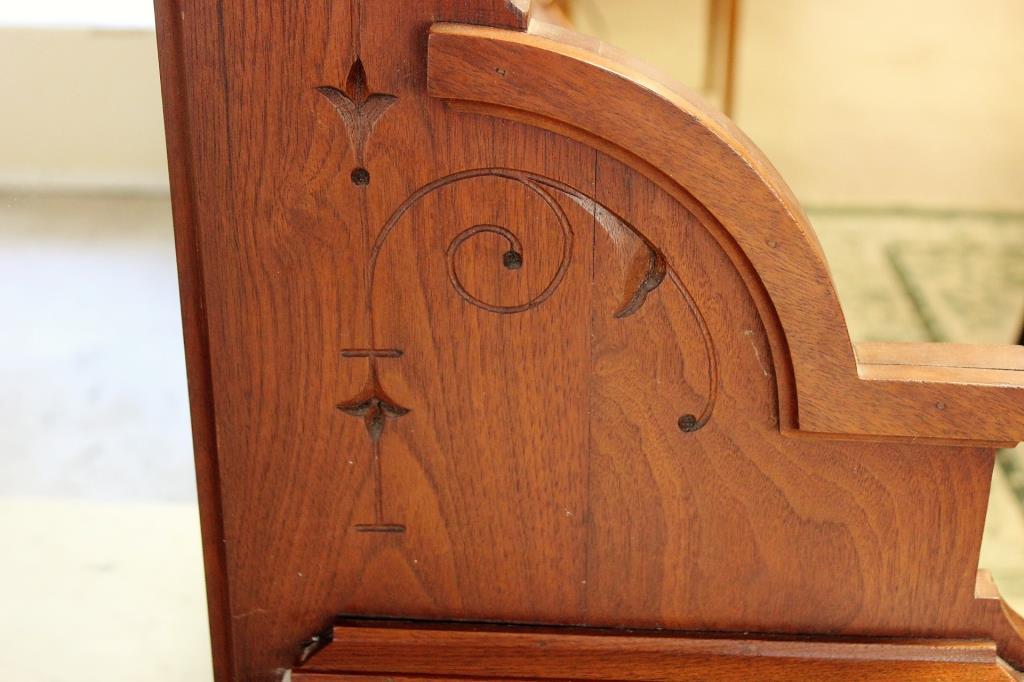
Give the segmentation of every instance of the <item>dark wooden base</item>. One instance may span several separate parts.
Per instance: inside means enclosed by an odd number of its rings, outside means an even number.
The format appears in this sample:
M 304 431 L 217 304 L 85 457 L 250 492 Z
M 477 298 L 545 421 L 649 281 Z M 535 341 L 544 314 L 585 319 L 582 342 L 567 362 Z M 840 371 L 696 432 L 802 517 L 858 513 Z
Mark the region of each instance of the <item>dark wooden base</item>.
M 970 682 L 1020 680 L 1021 676 L 998 657 L 995 642 L 982 640 L 875 639 L 845 640 L 758 638 L 741 639 L 622 631 L 415 624 L 403 622 L 347 622 L 333 629 L 333 640 L 292 673 L 293 682 L 386 678 L 393 680 L 417 679 L 644 680 L 680 681 L 701 680 L 941 680 Z

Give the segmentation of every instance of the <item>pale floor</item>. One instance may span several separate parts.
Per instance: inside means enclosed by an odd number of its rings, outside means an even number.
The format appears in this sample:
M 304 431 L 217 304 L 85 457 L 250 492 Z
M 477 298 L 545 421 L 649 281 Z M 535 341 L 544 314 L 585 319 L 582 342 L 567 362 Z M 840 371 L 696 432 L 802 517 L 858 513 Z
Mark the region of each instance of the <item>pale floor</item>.
M 169 207 L 167 199 L 37 196 L 0 197 L 0 307 L 8 323 L 0 333 L 0 536 L 14 549 L 0 564 L 0 603 L 8 617 L 0 618 L 0 666 L 10 679 L 62 682 L 133 680 L 140 682 L 196 681 L 210 678 L 199 533 L 191 459 Z M 982 564 L 992 569 L 1010 598 L 1024 605 L 1024 521 L 1004 474 L 997 468 Z M 864 292 L 860 281 L 878 281 L 898 307 L 903 297 L 897 286 L 886 285 L 872 240 L 860 252 L 844 243 L 849 226 L 826 216 L 825 247 L 850 256 L 837 259 L 837 273 L 852 325 L 884 335 L 887 328 L 851 301 L 875 298 L 877 291 Z M 899 230 L 890 225 L 877 228 L 876 241 Z
M 51 196 L 0 196 L 0 376 L 0 535 L 9 549 L 0 566 L 0 666 L 10 678 L 32 682 L 135 680 L 142 682 L 189 682 L 211 679 L 202 568 L 169 203 L 165 198 L 82 198 Z

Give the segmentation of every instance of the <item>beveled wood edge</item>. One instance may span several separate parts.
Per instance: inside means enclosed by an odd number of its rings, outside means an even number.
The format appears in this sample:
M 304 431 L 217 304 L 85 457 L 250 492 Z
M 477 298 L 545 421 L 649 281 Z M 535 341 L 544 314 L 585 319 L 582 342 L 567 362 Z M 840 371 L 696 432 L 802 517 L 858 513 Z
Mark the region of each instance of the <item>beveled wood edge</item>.
M 453 24 L 435 24 L 430 31 L 428 66 L 428 92 L 464 110 L 511 118 L 560 132 L 621 159 L 633 158 L 635 167 L 663 186 L 666 180 L 706 209 L 725 237 L 735 242 L 743 259 L 733 259 L 741 273 L 747 268 L 763 285 L 750 290 L 758 304 L 769 338 L 778 381 L 781 431 L 814 436 L 924 442 L 981 447 L 1012 445 L 1024 438 L 1024 386 L 1002 372 L 965 372 L 968 363 L 990 365 L 984 369 L 1013 370 L 998 365 L 1006 349 L 973 348 L 963 360 L 949 354 L 947 364 L 898 362 L 858 363 L 824 256 L 806 216 L 780 176 L 740 130 L 685 88 L 668 86 L 647 68 L 598 42 L 561 29 L 533 22 L 528 33 Z M 578 83 L 587 83 L 586 93 L 579 93 Z
M 964 344 L 950 343 L 923 343 L 861 342 L 855 344 L 855 351 L 860 365 L 912 365 L 951 368 L 969 368 L 1024 372 L 1024 347 L 1016 345 Z
M 934 343 L 857 343 L 855 349 L 858 359 L 858 370 L 861 378 L 875 381 L 952 383 L 979 387 L 996 386 L 1018 389 L 1024 387 L 1024 347 Z
M 505 4 L 514 11 L 518 13 L 520 24 L 524 29 L 528 27 L 530 20 L 535 8 L 532 0 L 504 0 Z
M 975 603 L 977 607 L 977 622 L 981 631 L 988 633 L 996 643 L 999 655 L 1018 670 L 1024 670 L 1024 619 L 1011 607 L 1003 599 L 989 571 L 985 569 L 979 569 L 976 576 L 975 591 Z
M 155 0 L 156 33 L 169 174 L 184 344 L 186 351 L 186 368 L 204 564 L 204 570 L 214 678 L 220 682 L 234 679 L 234 663 L 232 658 L 230 609 L 225 550 L 220 477 L 214 412 L 204 280 L 197 228 L 195 193 L 191 163 L 193 152 L 187 110 L 188 77 L 183 48 L 182 22 L 184 14 L 179 0 Z
M 473 3 L 463 3 L 467 16 L 467 23 L 472 22 L 471 16 L 474 4 L 481 7 L 475 10 L 481 18 L 478 24 L 497 26 L 514 30 L 525 30 L 536 13 L 536 8 L 532 0 L 487 0 L 483 2 L 477 0 Z
M 990 369 L 955 366 L 940 366 L 911 363 L 907 364 L 891 363 L 869 364 L 859 364 L 859 375 L 866 380 L 888 381 L 896 383 L 924 383 L 969 385 L 978 387 L 1017 388 L 1024 387 L 1024 376 L 1021 370 L 1009 369 Z
M 707 675 L 728 671 L 750 673 L 755 665 L 773 669 L 773 679 L 804 679 L 806 674 L 830 674 L 816 679 L 842 679 L 830 675 L 884 670 L 885 680 L 890 673 L 912 673 L 925 663 L 930 675 L 942 674 L 942 679 L 971 680 L 1017 680 L 1021 678 L 997 656 L 996 644 L 991 640 L 727 636 L 571 628 L 372 621 L 344 621 L 334 628 L 332 641 L 293 671 L 293 680 L 305 675 L 329 675 L 333 674 L 513 679 L 664 680 L 706 679 Z M 941 679 L 913 675 L 899 679 Z M 875 676 L 856 679 L 881 679 Z
M 906 682 L 910 681 L 925 682 L 1002 682 L 1020 680 L 1019 674 L 998 660 L 993 664 L 987 665 L 979 672 L 980 664 L 960 665 L 961 670 L 923 670 L 915 674 L 909 674 L 905 671 L 888 671 L 874 670 L 867 674 L 862 668 L 864 664 L 853 663 L 848 670 L 840 665 L 830 664 L 830 670 L 822 672 L 820 663 L 810 670 L 799 662 L 777 666 L 770 672 L 772 682 L 804 682 L 808 680 L 842 682 L 853 680 L 860 682 Z M 320 673 L 299 671 L 292 674 L 290 682 L 420 682 L 426 680 L 437 682 L 462 682 L 468 680 L 521 680 L 525 678 L 490 676 L 482 678 L 451 675 L 412 675 L 341 673 Z M 724 676 L 716 675 L 715 679 L 704 676 L 684 678 L 692 682 L 706 682 L 710 679 L 735 682 L 750 682 L 751 678 L 748 670 L 734 670 Z M 605 678 L 599 682 L 622 682 L 618 679 Z M 918 668 L 926 664 L 917 663 Z

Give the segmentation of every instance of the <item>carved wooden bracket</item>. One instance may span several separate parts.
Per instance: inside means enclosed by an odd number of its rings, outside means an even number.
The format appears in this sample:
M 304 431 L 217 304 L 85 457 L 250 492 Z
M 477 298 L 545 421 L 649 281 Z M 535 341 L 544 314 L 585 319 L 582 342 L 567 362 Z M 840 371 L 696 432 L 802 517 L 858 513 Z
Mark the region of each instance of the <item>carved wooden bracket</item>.
M 567 135 L 644 168 L 670 190 L 686 193 L 709 213 L 723 248 L 732 252 L 767 325 L 779 382 L 781 423 L 785 430 L 827 434 L 1010 445 L 1024 438 L 1024 348 L 1007 347 L 975 363 L 959 364 L 955 355 L 918 344 L 877 346 L 860 362 L 854 352 L 824 256 L 806 216 L 784 182 L 759 151 L 729 120 L 709 110 L 691 94 L 664 87 L 642 66 L 605 50 L 593 51 L 585 40 L 542 26 L 530 34 L 443 24 L 432 29 L 429 56 L 429 90 L 433 96 L 449 99 L 457 107 L 526 122 Z
M 716 651 L 799 652 L 798 669 L 816 669 L 823 656 L 883 656 L 943 666 L 950 651 L 959 675 L 1024 667 L 1024 627 L 977 568 L 995 447 L 1024 437 L 1024 349 L 916 344 L 851 344 L 822 250 L 797 201 L 765 158 L 729 121 L 610 48 L 530 20 L 527 3 L 504 0 L 347 0 L 254 8 L 247 0 L 157 0 L 161 64 L 216 679 L 278 681 L 310 639 L 342 614 L 434 621 L 423 629 L 361 632 L 397 647 L 424 642 L 415 665 L 391 669 L 367 646 L 368 673 L 448 674 L 432 662 L 447 659 L 458 621 L 545 625 L 557 630 L 552 649 L 596 656 L 606 674 L 635 672 L 625 646 L 652 646 L 688 660 Z M 308 680 L 336 674 L 343 644 L 297 672 Z M 536 632 L 469 638 L 517 654 Z M 595 655 L 601 627 L 640 631 Z M 898 645 L 857 642 L 878 637 L 903 637 Z

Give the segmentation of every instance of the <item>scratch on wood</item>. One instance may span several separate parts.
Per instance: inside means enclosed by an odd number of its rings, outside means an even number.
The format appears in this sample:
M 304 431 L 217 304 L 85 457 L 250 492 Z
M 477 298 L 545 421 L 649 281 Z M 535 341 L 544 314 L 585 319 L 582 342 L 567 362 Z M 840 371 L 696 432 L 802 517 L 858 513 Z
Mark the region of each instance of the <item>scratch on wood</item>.
M 760 353 L 753 338 L 754 331 L 748 329 L 743 331 L 743 333 L 748 339 L 755 354 L 759 366 L 765 377 L 770 377 L 770 373 L 765 366 L 761 358 Z

